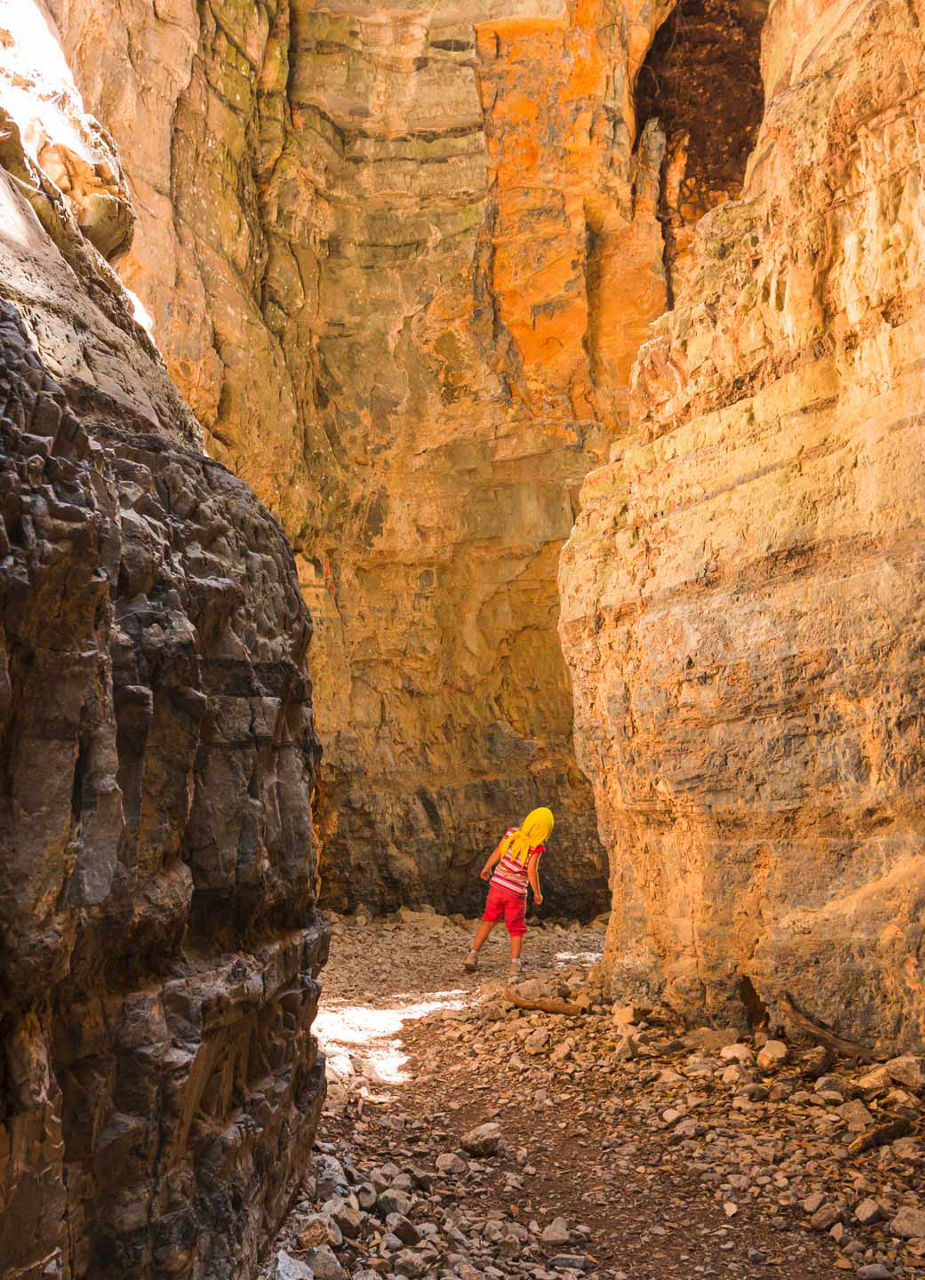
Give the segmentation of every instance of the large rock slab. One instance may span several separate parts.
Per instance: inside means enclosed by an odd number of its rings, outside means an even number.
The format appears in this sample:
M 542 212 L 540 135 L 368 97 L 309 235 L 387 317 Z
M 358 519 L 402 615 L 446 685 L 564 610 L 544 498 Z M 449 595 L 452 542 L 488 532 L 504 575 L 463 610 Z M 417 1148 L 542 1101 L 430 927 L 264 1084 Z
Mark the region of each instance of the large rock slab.
M 100 229 L 127 224 L 93 217 L 93 197 L 125 200 L 110 143 L 83 111 L 64 67 L 57 94 L 22 60 L 7 40 L 0 61 L 0 613 L 0 951 L 0 1271 L 6 1277 L 246 1277 L 287 1208 L 311 1148 L 324 1088 L 312 1027 L 328 936 L 314 909 L 315 855 L 310 806 L 318 759 L 306 665 L 311 628 L 285 535 L 243 482 L 202 454 L 199 430 L 96 244 L 114 250 Z M 68 199 L 38 161 L 44 158 L 61 181 L 72 154 L 79 160 Z M 15 4 L 0 15 L 16 27 L 31 5 Z
M 607 951 L 616 991 L 624 998 L 657 993 L 686 1011 L 742 1018 L 785 990 L 807 1011 L 862 1041 L 920 1045 L 925 1031 L 921 957 L 925 895 L 921 630 L 925 620 L 923 520 L 923 227 L 920 211 L 924 46 L 920 21 L 901 0 L 850 8 L 834 0 L 774 4 L 762 45 L 767 106 L 742 199 L 713 211 L 700 223 L 677 307 L 656 324 L 636 366 L 635 428 L 620 458 L 585 482 L 580 519 L 563 555 L 561 633 L 575 691 L 578 758 L 594 781 L 601 831 L 611 855 L 616 894 Z

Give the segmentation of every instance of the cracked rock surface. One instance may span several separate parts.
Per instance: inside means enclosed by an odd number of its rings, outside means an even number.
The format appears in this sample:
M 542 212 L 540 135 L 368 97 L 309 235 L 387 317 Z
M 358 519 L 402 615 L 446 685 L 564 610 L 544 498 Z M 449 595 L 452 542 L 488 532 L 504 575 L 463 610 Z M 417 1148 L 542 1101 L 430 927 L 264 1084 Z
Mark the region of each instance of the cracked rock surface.
M 921 354 L 925 341 L 921 133 L 925 112 L 925 46 L 921 8 L 899 0 L 849 6 L 839 0 L 777 0 L 764 25 L 762 61 L 766 106 L 740 200 L 718 206 L 697 224 L 676 306 L 656 322 L 637 362 L 631 430 L 618 458 L 586 479 L 576 528 L 561 557 L 561 634 L 574 685 L 578 757 L 594 783 L 598 817 L 613 868 L 614 908 L 607 958 L 617 993 L 667 1001 L 694 1017 L 744 1017 L 743 994 L 772 1005 L 784 994 L 844 1035 L 872 1044 L 925 1045 L 923 664 L 917 637 L 923 628 L 923 440 Z
M 36 158 L 57 157 L 55 129 L 89 147 L 99 135 L 65 77 L 59 93 L 35 93 L 39 122 L 18 116 L 27 68 L 9 69 L 15 47 L 4 41 L 0 71 L 0 1031 L 0 1268 L 5 1280 L 244 1279 L 286 1210 L 311 1148 L 325 1086 L 311 1030 L 328 933 L 314 911 L 315 857 L 310 805 L 318 758 L 306 664 L 311 627 L 285 536 L 244 483 L 201 453 L 199 431 L 85 224 Z M 40 121 L 53 132 L 35 148 Z

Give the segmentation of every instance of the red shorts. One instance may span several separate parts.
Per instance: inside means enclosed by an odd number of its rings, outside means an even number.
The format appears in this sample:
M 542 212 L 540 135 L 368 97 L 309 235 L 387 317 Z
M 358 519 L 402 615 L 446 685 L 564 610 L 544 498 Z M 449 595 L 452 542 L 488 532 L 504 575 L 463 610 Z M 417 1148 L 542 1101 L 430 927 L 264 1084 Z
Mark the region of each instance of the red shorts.
M 522 936 L 527 932 L 526 919 L 526 897 L 492 884 L 489 889 L 483 916 L 483 920 L 494 923 L 503 922 L 511 937 Z

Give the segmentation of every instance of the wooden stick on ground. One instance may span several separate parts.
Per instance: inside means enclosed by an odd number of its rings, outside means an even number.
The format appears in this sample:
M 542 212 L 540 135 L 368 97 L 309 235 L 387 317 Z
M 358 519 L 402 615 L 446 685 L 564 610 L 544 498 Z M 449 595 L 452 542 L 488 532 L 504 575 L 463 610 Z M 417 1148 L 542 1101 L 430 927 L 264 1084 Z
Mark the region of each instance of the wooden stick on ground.
M 845 1039 L 822 1027 L 797 1008 L 793 1000 L 788 993 L 783 993 L 778 1000 L 783 1018 L 796 1030 L 804 1033 L 817 1042 L 843 1056 L 866 1062 L 875 1061 L 875 1055 L 860 1043 Z
M 512 988 L 507 988 L 505 992 L 505 998 L 510 1001 L 518 1008 L 526 1010 L 573 1016 L 579 1016 L 585 1012 L 584 1008 L 580 1005 L 563 1000 L 551 998 L 538 998 L 530 999 L 517 994 Z
M 912 1129 L 911 1123 L 907 1118 L 899 1117 L 887 1123 L 866 1131 L 849 1144 L 848 1151 L 851 1155 L 863 1153 L 873 1147 L 884 1145 L 910 1133 Z

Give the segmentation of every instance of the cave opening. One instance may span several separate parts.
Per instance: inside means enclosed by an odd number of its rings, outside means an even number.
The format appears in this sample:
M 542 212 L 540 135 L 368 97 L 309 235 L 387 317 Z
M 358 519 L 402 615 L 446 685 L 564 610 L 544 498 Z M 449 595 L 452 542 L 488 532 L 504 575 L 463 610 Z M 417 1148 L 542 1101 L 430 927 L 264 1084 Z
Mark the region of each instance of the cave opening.
M 638 75 L 636 87 L 637 137 L 642 137 L 647 123 L 657 118 L 666 138 L 658 214 L 665 240 L 665 261 L 671 306 L 697 222 L 716 205 L 740 197 L 748 159 L 754 146 L 765 105 L 760 66 L 761 35 L 768 8 L 766 0 L 681 0 L 658 32 Z

